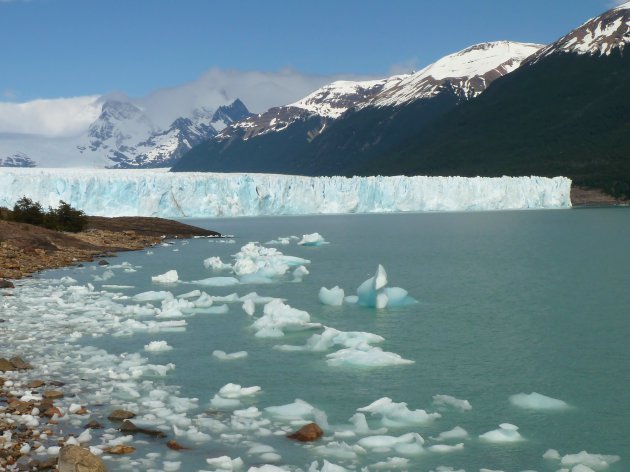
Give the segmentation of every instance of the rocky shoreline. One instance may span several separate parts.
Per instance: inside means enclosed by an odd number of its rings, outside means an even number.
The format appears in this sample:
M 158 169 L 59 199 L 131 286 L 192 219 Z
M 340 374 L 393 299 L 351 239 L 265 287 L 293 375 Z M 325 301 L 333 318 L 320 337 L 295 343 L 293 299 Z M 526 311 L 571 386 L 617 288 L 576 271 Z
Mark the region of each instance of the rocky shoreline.
M 58 402 L 74 396 L 73 392 L 64 392 L 66 385 L 62 379 L 33 377 L 31 364 L 18 356 L 11 357 L 10 353 L 0 351 L 0 471 L 65 471 L 100 472 L 107 470 L 99 454 L 118 455 L 131 453 L 136 449 L 123 443 L 104 449 L 90 447 L 91 429 L 112 428 L 124 435 L 143 434 L 162 439 L 165 435 L 161 432 L 137 428 L 130 420 L 134 413 L 118 410 L 109 413 L 105 427 L 99 422 L 107 409 L 107 405 L 84 405 L 71 403 L 69 407 Z M 15 284 L 11 281 L 30 276 L 39 271 L 92 261 L 96 258 L 112 256 L 119 251 L 139 250 L 159 243 L 166 239 L 200 237 L 221 237 L 220 233 L 160 218 L 131 217 L 117 218 L 90 217 L 87 230 L 76 234 L 53 231 L 40 227 L 0 220 L 0 289 L 10 289 Z M 173 440 L 163 439 L 164 446 L 174 450 L 186 449 Z M 74 424 L 81 423 L 80 428 L 67 428 L 69 417 Z M 11 296 L 11 290 L 4 290 L 0 296 Z M 7 322 L 0 315 L 0 324 Z M 95 406 L 98 412 L 91 411 Z
M 0 279 L 20 279 L 42 270 L 62 267 L 92 260 L 98 257 L 115 255 L 116 252 L 138 250 L 157 244 L 164 239 L 202 237 L 221 237 L 220 233 L 166 219 L 147 217 L 121 217 L 117 218 L 89 217 L 88 228 L 80 233 L 65 233 L 31 225 L 0 220 Z

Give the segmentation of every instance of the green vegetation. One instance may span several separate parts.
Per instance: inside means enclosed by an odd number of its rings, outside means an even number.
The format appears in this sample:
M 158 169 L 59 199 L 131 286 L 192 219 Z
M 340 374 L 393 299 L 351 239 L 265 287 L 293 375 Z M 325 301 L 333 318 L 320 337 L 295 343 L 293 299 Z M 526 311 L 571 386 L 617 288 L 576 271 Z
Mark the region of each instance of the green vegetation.
M 74 208 L 66 202 L 61 201 L 56 209 L 49 207 L 48 211 L 44 211 L 40 203 L 34 202 L 30 199 L 24 196 L 17 201 L 12 210 L 4 207 L 0 209 L 0 219 L 5 220 L 41 226 L 58 231 L 79 232 L 85 229 L 88 222 L 87 217 L 83 211 Z

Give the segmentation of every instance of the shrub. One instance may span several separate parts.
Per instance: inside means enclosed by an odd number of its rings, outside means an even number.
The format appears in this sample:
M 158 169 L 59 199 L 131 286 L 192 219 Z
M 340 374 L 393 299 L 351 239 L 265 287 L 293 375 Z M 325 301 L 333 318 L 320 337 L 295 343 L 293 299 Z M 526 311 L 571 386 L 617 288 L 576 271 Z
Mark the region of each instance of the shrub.
M 40 203 L 37 203 L 26 197 L 22 197 L 16 203 L 12 212 L 7 210 L 7 214 L 13 221 L 41 226 L 51 229 L 60 231 L 79 232 L 86 228 L 88 221 L 87 217 L 83 211 L 75 209 L 68 203 L 61 201 L 56 209 L 49 207 L 48 211 L 44 212 Z M 4 217 L 4 213 L 0 211 L 0 217 Z
M 12 218 L 14 221 L 36 225 L 43 225 L 44 221 L 44 212 L 41 205 L 24 196 L 18 200 L 14 206 Z

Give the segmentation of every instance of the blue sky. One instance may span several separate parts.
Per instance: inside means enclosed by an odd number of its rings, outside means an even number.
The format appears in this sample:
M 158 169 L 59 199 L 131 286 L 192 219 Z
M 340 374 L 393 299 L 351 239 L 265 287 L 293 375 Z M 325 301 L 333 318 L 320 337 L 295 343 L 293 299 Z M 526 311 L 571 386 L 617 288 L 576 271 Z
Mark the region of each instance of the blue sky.
M 24 102 L 35 99 L 101 94 L 118 91 L 137 98 L 159 88 L 170 87 L 194 80 L 210 69 L 254 71 L 277 71 L 288 68 L 307 75 L 383 76 L 413 67 L 419 68 L 447 54 L 479 42 L 502 39 L 547 43 L 612 6 L 611 0 L 450 0 L 446 1 L 294 0 L 219 0 L 0 0 L 0 40 L 2 44 L 2 72 L 0 76 L 0 101 Z

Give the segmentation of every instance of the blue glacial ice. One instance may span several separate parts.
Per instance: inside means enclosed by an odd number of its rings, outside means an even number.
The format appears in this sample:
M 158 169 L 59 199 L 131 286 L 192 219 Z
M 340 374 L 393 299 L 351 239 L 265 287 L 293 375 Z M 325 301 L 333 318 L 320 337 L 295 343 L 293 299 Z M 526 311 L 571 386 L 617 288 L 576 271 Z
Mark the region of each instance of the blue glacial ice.
M 265 174 L 174 173 L 152 170 L 38 169 L 6 169 L 0 169 L 0 206 L 11 206 L 23 195 L 41 203 L 44 207 L 57 206 L 61 199 L 91 215 L 120 216 L 200 217 L 391 212 L 428 211 L 467 211 L 548 208 L 569 208 L 571 180 L 567 178 L 521 177 L 485 178 L 404 176 L 386 177 L 311 177 Z

